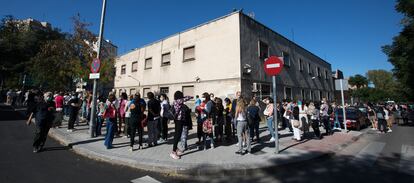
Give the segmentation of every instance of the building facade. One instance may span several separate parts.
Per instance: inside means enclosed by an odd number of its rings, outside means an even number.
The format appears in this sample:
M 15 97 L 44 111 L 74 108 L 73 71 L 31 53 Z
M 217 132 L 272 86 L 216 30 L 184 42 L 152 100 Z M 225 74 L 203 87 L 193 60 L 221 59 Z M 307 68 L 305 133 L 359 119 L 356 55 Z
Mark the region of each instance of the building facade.
M 261 98 L 271 95 L 271 77 L 265 75 L 263 68 L 265 59 L 270 55 L 283 56 L 285 67 L 277 78 L 277 89 L 278 99 L 313 100 L 319 100 L 323 97 L 332 98 L 332 88 L 331 65 L 327 62 L 272 30 L 240 11 L 237 11 L 158 41 L 119 56 L 116 60 L 116 66 L 115 89 L 118 93 L 125 92 L 129 94 L 137 92 L 144 94 L 150 91 L 157 93 L 166 93 L 171 99 L 175 91 L 179 90 L 190 96 L 200 95 L 204 92 L 214 93 L 218 97 L 233 97 L 236 91 L 242 91 L 243 95 L 250 97 L 255 95 Z

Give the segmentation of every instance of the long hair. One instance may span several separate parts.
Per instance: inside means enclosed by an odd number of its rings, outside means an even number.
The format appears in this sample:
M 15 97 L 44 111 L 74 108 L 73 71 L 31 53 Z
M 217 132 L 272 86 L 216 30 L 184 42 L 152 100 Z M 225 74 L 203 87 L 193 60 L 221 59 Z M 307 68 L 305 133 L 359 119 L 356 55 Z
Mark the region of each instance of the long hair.
M 237 101 L 236 111 L 236 115 L 241 113 L 244 114 L 246 110 L 245 107 L 246 109 L 246 105 L 244 101 L 245 100 L 241 100 Z

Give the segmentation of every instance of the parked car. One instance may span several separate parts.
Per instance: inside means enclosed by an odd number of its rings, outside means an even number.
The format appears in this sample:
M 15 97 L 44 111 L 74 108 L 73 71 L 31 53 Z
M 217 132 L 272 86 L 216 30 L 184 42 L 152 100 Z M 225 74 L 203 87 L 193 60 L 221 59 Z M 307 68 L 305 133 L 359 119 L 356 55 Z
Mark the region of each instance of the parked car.
M 370 124 L 366 114 L 365 114 L 357 108 L 353 107 L 349 107 L 347 108 L 346 109 L 346 124 L 348 129 L 353 129 L 359 131 L 362 127 L 366 127 Z M 341 128 L 344 128 L 343 121 L 343 109 L 338 109 L 338 121 L 340 122 L 341 126 Z M 333 126 L 335 118 L 333 117 L 329 119 L 331 119 L 331 123 Z

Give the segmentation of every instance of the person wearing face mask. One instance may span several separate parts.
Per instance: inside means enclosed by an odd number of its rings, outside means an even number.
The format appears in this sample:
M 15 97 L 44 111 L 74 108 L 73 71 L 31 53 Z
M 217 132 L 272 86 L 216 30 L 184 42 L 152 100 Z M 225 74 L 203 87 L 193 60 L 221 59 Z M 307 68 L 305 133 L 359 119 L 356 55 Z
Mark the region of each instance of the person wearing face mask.
M 50 92 L 46 92 L 43 97 L 40 95 L 36 98 L 36 102 L 35 106 L 31 112 L 32 114 L 29 118 L 29 123 L 32 119 L 33 115 L 35 116 L 36 126 L 33 145 L 33 152 L 36 153 L 42 151 L 43 147 L 45 144 L 49 130 L 52 126 L 53 121 L 55 117 L 54 118 L 55 108 L 55 103 L 53 100 L 53 94 Z

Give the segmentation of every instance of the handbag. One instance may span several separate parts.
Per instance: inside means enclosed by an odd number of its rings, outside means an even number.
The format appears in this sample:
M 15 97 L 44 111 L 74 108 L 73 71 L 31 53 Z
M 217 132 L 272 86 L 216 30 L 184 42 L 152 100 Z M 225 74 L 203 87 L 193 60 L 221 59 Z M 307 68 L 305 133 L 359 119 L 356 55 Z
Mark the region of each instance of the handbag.
M 213 127 L 211 119 L 206 119 L 203 123 L 203 132 L 209 134 L 213 133 L 212 132 L 212 129 Z
M 298 128 L 300 125 L 300 121 L 298 120 L 292 120 L 292 123 L 293 127 Z

